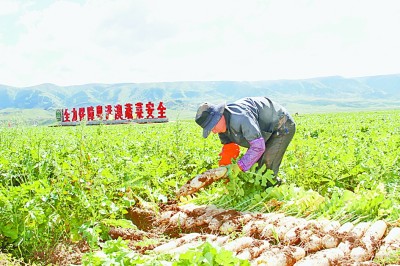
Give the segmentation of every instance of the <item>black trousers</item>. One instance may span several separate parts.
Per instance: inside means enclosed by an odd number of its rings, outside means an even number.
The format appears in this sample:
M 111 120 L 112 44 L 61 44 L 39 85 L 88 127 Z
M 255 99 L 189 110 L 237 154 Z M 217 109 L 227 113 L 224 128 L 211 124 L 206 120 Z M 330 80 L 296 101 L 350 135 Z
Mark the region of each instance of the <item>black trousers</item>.
M 267 169 L 272 169 L 276 178 L 280 167 L 285 151 L 286 152 L 287 148 L 294 136 L 296 129 L 296 125 L 292 117 L 288 113 L 284 119 L 285 121 L 274 131 L 270 137 L 266 142 L 266 149 L 264 153 L 261 157 L 258 162 L 260 168 L 264 163 L 267 167 Z

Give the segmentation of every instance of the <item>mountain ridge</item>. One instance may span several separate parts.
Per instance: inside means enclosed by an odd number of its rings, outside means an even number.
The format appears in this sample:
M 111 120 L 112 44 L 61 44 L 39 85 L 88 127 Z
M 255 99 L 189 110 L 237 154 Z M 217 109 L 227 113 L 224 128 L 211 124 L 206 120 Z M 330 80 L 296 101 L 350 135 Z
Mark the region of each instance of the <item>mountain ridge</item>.
M 142 101 L 163 101 L 168 108 L 174 110 L 184 109 L 193 111 L 201 102 L 207 101 L 212 102 L 231 101 L 248 96 L 266 96 L 292 108 L 293 112 L 301 111 L 302 106 L 324 108 L 328 106 L 340 108 L 360 109 L 367 108 L 395 108 L 400 106 L 400 74 L 393 74 L 350 78 L 346 78 L 339 76 L 332 76 L 292 80 L 288 79 L 256 81 L 187 81 L 136 83 L 120 83 L 110 84 L 96 83 L 68 86 L 60 86 L 49 83 L 26 87 L 16 87 L 5 85 L 0 85 L 0 109 L 10 108 L 29 109 L 37 108 L 48 110 L 62 108 L 80 107 L 94 105 L 100 105 Z

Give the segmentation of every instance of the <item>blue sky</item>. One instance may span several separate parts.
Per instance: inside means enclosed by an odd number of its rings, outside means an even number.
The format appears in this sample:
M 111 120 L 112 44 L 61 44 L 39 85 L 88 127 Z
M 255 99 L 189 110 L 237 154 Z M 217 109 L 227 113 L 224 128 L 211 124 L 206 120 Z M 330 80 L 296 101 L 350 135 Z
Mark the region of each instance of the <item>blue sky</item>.
M 235 0 L 140 0 L 0 0 L 0 84 L 23 87 L 46 83 L 53 83 L 61 86 L 95 83 L 152 82 L 215 80 L 249 80 L 296 79 L 336 75 L 349 77 L 400 73 L 400 1 L 394 0 L 317 0 Z

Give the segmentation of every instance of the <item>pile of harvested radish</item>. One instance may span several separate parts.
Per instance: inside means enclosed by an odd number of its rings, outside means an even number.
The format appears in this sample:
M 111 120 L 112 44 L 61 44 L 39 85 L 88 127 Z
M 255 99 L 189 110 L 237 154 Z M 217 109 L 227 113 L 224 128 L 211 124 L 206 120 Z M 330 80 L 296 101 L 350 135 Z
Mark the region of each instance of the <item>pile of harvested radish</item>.
M 163 234 L 169 236 L 169 240 L 161 243 L 154 247 L 151 252 L 159 253 L 180 254 L 199 246 L 207 241 L 213 245 L 233 252 L 236 257 L 250 261 L 252 265 L 378 265 L 375 261 L 400 254 L 400 227 L 388 226 L 386 222 L 380 220 L 373 222 L 349 223 L 341 224 L 337 221 L 321 220 L 308 220 L 277 213 L 244 213 L 232 210 L 219 209 L 214 206 L 197 206 L 189 204 L 184 206 L 172 205 L 167 205 L 159 212 L 153 212 L 153 216 L 149 219 L 149 210 L 146 211 L 146 217 L 140 217 L 144 210 L 132 209 L 129 214 L 134 222 L 143 219 L 150 221 L 159 230 L 163 227 Z M 140 223 L 136 223 L 140 229 L 149 231 L 148 223 L 145 229 Z M 394 259 L 395 263 L 400 263 L 400 259 Z
M 196 176 L 192 179 L 187 181 L 187 183 L 182 186 L 177 194 L 177 197 L 190 195 L 199 191 L 200 189 L 205 187 L 216 181 L 227 177 L 228 173 L 228 169 L 226 167 L 222 166 L 222 167 L 211 169 L 203 173 Z

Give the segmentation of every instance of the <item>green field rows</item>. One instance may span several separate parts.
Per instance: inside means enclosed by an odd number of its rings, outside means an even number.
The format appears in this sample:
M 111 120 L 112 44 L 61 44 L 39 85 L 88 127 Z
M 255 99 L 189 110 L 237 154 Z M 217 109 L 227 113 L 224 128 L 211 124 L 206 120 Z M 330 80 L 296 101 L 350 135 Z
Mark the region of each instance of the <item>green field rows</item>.
M 0 127 L 0 251 L 27 260 L 45 260 L 52 247 L 61 242 L 76 242 L 85 239 L 93 249 L 98 248 L 98 244 L 110 239 L 107 233 L 110 226 L 129 226 L 125 216 L 129 207 L 142 204 L 165 203 L 176 198 L 175 193 L 187 180 L 209 169 L 218 167 L 218 154 L 221 148 L 218 137 L 213 135 L 206 139 L 201 138 L 201 131 L 194 121 L 179 121 L 162 124 L 141 124 L 106 126 L 48 127 Z M 227 183 L 221 182 L 214 184 L 192 197 L 179 198 L 183 203 L 208 204 L 241 211 L 266 212 L 281 212 L 290 215 L 315 219 L 322 217 L 341 222 L 373 221 L 379 219 L 398 227 L 400 220 L 400 110 L 388 111 L 303 115 L 294 117 L 297 124 L 297 132 L 285 155 L 280 171 L 280 177 L 285 181 L 280 187 L 266 187 L 266 178 L 253 171 L 240 174 L 238 178 Z

